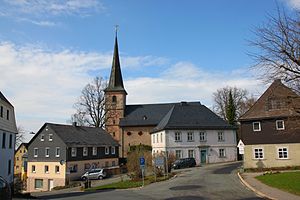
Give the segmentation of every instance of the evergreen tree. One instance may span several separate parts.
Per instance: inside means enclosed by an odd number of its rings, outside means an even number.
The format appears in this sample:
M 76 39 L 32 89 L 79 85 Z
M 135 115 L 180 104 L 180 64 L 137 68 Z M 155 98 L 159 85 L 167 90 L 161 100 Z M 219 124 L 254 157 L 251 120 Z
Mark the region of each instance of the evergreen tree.
M 232 91 L 230 90 L 228 98 L 228 103 L 226 111 L 226 117 L 228 121 L 229 124 L 234 125 L 236 118 L 236 106 L 235 106 L 232 94 Z

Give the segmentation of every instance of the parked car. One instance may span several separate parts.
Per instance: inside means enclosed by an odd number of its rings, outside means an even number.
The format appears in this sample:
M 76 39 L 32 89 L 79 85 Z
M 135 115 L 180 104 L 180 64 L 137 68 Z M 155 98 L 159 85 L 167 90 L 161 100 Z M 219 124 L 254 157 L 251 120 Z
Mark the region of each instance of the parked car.
M 190 167 L 194 167 L 196 166 L 196 162 L 194 158 L 181 158 L 183 159 L 179 159 L 174 162 L 172 166 L 172 168 L 177 169 Z
M 81 179 L 85 181 L 85 180 L 90 179 L 98 179 L 100 180 L 108 176 L 106 175 L 108 174 L 106 169 L 98 168 L 100 169 L 93 169 L 84 173 L 81 177 Z
M 11 194 L 11 190 L 10 186 L 6 180 L 0 176 L 0 198 L 1 200 L 3 199 L 8 200 L 12 199 Z

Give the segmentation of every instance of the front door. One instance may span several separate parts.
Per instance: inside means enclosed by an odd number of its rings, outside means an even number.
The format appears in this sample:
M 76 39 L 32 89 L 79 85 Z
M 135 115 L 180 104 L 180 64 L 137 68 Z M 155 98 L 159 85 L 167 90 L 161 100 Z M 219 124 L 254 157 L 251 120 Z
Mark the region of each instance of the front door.
M 201 159 L 200 157 L 201 161 L 201 164 L 205 164 L 206 163 L 207 151 L 206 149 L 202 149 L 201 151 L 200 149 L 200 153 Z
M 53 179 L 49 179 L 48 182 L 48 190 L 51 191 L 54 186 Z

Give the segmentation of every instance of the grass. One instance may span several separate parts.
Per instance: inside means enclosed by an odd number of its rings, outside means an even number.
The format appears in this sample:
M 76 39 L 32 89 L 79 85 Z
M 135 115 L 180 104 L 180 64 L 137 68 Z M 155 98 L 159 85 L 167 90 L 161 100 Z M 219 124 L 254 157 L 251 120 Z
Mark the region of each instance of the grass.
M 135 181 L 133 180 L 125 180 L 127 181 L 122 181 L 109 184 L 105 185 L 103 185 L 91 188 L 85 189 L 85 191 L 92 191 L 110 189 L 124 189 L 141 187 L 143 183 L 142 180 Z M 147 176 L 144 181 L 144 185 L 148 185 L 155 182 L 155 177 L 153 176 Z M 167 178 L 162 177 L 157 177 L 156 182 L 163 181 L 169 179 L 166 177 Z M 175 175 L 173 174 L 169 176 L 169 178 Z
M 300 172 L 283 172 L 285 173 L 269 174 L 263 175 L 256 177 L 258 180 L 267 185 L 292 193 L 298 195 L 300 195 Z

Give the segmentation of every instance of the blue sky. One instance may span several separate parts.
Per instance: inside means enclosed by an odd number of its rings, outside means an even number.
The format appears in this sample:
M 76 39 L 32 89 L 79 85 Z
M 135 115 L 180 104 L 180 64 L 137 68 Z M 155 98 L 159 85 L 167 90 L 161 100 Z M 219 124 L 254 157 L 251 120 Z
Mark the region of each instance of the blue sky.
M 114 41 L 114 25 L 119 24 L 119 31 L 118 35 L 122 69 L 126 89 L 128 93 L 128 103 L 146 103 L 171 102 L 184 100 L 191 101 L 200 101 L 209 107 L 212 107 L 212 94 L 216 89 L 229 85 L 247 89 L 257 97 L 267 86 L 261 83 L 249 68 L 253 63 L 247 52 L 257 51 L 248 45 L 248 40 L 254 39 L 253 28 L 264 23 L 268 14 L 276 15 L 277 5 L 285 8 L 287 12 L 300 8 L 300 0 L 253 0 L 249 1 L 233 0 L 228 1 L 214 0 L 207 1 L 191 0 L 187 1 L 171 0 L 129 0 L 125 1 L 107 0 L 42 0 L 38 1 L 28 0 L 2 0 L 0 6 L 0 89 L 15 106 L 17 123 L 27 131 L 37 131 L 46 122 L 66 123 L 70 116 L 74 111 L 72 106 L 78 97 L 82 88 L 97 75 L 105 77 L 109 77 Z

